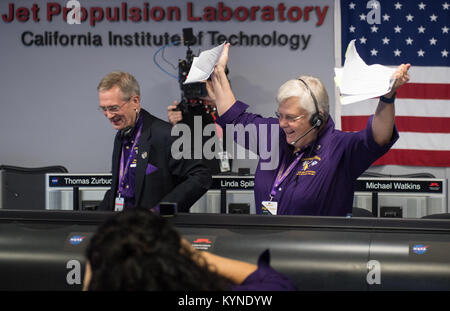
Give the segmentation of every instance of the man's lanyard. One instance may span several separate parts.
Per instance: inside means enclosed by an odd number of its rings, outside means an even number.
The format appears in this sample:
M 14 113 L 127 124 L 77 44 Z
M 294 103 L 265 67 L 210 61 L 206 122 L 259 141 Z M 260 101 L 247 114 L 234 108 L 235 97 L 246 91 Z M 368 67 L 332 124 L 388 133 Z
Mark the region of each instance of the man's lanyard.
M 278 172 L 277 176 L 273 185 L 272 190 L 270 194 L 270 202 L 274 198 L 276 194 L 276 190 L 296 166 L 300 160 L 303 155 L 303 151 L 301 154 L 296 157 L 296 158 L 289 166 L 285 171 L 284 168 L 284 162 L 283 164 L 280 168 Z
M 122 147 L 120 164 L 119 177 L 119 182 L 118 193 L 119 197 L 120 197 L 124 187 L 123 188 L 122 182 L 125 176 L 127 175 L 129 166 L 131 165 L 131 161 L 135 158 L 135 147 L 137 146 L 141 133 L 142 128 L 142 124 L 138 127 L 138 131 L 135 138 L 126 162 L 125 168 L 124 165 L 124 150 L 125 146 L 123 145 Z

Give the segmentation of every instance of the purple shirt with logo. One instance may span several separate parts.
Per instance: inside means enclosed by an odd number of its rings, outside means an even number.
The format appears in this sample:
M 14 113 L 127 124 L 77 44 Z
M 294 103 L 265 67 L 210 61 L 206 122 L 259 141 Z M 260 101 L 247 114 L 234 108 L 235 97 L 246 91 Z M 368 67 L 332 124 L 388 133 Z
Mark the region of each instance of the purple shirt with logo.
M 306 146 L 296 154 L 293 153 L 293 146 L 287 143 L 284 131 L 279 127 L 279 164 L 276 169 L 268 170 L 261 169 L 261 163 L 268 160 L 259 160 L 255 175 L 255 184 L 254 189 L 256 212 L 261 213 L 262 201 L 269 201 L 273 185 L 280 165 L 284 163 L 284 167 L 288 167 L 295 159 L 297 155 L 303 152 L 301 159 L 290 173 L 277 189 L 273 201 L 277 202 L 277 215 L 300 215 L 345 216 L 352 211 L 354 193 L 353 186 L 357 178 L 377 159 L 387 152 L 400 136 L 395 126 L 391 141 L 383 146 L 379 146 L 375 141 L 372 134 L 372 122 L 373 116 L 370 116 L 366 129 L 358 132 L 347 133 L 334 129 L 334 123 L 330 116 L 324 127 L 320 131 L 315 142 Z M 279 123 L 277 118 L 264 118 L 259 115 L 245 112 L 248 106 L 238 100 L 229 110 L 218 119 L 218 123 L 224 128 L 228 124 L 241 124 L 245 126 L 249 124 L 255 124 L 258 131 L 259 136 L 261 125 L 271 125 Z M 267 145 L 271 146 L 270 135 L 267 135 Z M 260 142 L 262 137 L 258 137 L 256 141 Z

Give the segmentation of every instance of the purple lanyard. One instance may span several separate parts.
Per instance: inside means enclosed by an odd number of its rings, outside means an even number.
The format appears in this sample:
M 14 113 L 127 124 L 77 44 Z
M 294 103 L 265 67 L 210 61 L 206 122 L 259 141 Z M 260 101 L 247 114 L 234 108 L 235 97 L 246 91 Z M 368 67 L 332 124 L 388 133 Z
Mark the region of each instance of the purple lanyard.
M 118 189 L 119 197 L 123 190 L 122 182 L 125 175 L 126 176 L 129 167 L 134 156 L 135 151 L 134 150 L 139 140 L 141 134 L 142 124 L 139 128 L 135 138 L 130 152 L 128 156 L 128 158 L 124 169 L 124 147 L 126 146 L 122 146 L 121 157 L 119 175 L 119 185 Z
M 276 190 L 279 186 L 286 178 L 291 172 L 293 169 L 298 163 L 303 155 L 303 151 L 290 165 L 285 171 L 284 168 L 284 162 L 283 164 L 280 168 L 279 170 L 271 191 L 270 198 L 271 202 L 276 193 Z

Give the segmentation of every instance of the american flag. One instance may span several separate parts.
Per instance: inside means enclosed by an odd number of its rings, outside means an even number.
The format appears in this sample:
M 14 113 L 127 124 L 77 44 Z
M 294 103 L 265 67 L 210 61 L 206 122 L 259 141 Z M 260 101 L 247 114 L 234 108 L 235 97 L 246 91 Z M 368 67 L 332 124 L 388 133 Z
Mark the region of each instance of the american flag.
M 411 81 L 397 90 L 395 122 L 400 133 L 400 138 L 389 152 L 373 164 L 376 165 L 394 164 L 401 165 L 450 167 L 450 161 L 450 8 L 450 0 L 398 0 L 362 0 L 336 0 L 336 16 L 340 26 L 336 33 L 337 50 L 340 54 L 337 60 L 337 67 L 342 67 L 345 60 L 345 51 L 350 41 L 356 38 L 356 49 L 363 60 L 368 64 L 380 64 L 388 66 L 397 66 L 403 63 L 412 64 L 410 71 Z M 378 99 L 372 99 L 367 101 L 341 106 L 341 126 L 343 131 L 358 131 L 365 127 L 369 116 L 375 112 Z

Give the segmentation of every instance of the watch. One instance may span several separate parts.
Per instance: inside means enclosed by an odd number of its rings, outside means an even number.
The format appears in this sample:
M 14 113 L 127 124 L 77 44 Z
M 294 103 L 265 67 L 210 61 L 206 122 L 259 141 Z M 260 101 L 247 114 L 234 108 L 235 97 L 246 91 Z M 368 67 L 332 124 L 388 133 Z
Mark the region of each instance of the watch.
M 380 96 L 380 101 L 381 101 L 387 104 L 391 104 L 395 102 L 396 95 L 396 91 L 391 98 L 387 98 L 383 96 Z

